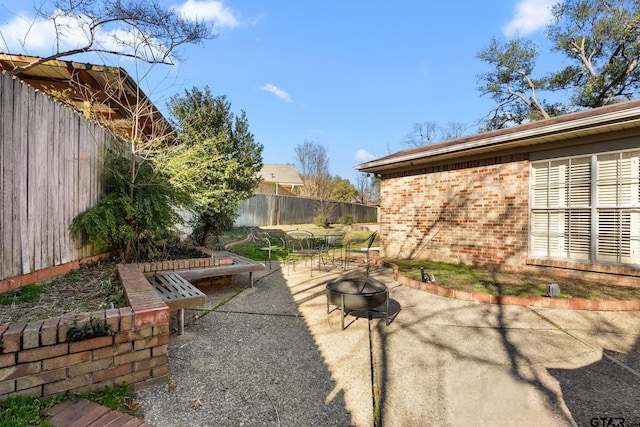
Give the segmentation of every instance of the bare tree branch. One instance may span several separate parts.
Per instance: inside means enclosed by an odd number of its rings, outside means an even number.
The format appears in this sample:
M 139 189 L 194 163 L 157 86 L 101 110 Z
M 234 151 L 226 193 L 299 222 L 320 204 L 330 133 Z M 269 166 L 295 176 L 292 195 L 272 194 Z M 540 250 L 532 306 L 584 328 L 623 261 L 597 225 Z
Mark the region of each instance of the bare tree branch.
M 179 58 L 179 48 L 186 44 L 197 43 L 214 38 L 211 26 L 203 21 L 194 21 L 182 16 L 175 9 L 162 7 L 156 0 L 77 0 L 58 0 L 54 2 L 55 12 L 46 15 L 53 26 L 55 34 L 56 52 L 46 56 L 25 66 L 15 68 L 12 73 L 17 74 L 49 61 L 82 53 L 94 52 L 126 57 L 152 64 L 173 64 L 173 58 Z M 65 37 L 83 30 L 86 41 L 80 47 L 64 48 Z M 111 31 L 105 38 L 106 30 L 113 30 L 113 25 L 119 26 L 119 32 Z

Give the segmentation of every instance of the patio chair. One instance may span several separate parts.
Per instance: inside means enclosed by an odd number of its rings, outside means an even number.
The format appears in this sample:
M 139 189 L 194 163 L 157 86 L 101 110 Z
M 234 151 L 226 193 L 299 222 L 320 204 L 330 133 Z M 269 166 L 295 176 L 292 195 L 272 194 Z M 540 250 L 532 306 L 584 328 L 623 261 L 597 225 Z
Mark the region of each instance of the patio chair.
M 296 230 L 294 231 L 289 231 L 285 234 L 286 238 L 286 243 L 287 253 L 286 257 L 287 269 L 287 274 L 289 274 L 290 265 L 296 258 L 309 259 L 311 264 L 311 277 L 313 274 L 313 262 L 315 257 L 317 256 L 319 261 L 321 250 L 316 244 L 316 238 L 311 232 L 300 230 Z M 295 263 L 293 266 L 295 272 Z
M 272 252 L 286 252 L 286 245 L 285 232 L 277 230 L 265 231 L 257 229 L 252 231 L 251 236 L 251 240 L 254 246 L 254 252 L 253 257 L 255 261 L 258 250 L 259 251 L 264 253 L 264 260 L 269 262 L 268 263 L 269 268 L 271 269 Z
M 339 259 L 342 265 L 344 261 L 343 250 L 344 252 L 344 243 L 346 232 L 342 230 L 334 230 L 323 235 L 324 239 L 322 247 L 322 252 L 323 258 L 321 258 L 325 263 L 330 260 L 335 267 L 336 252 L 339 251 L 340 255 Z
M 345 268 L 348 268 L 352 253 L 363 253 L 366 255 L 366 259 L 367 271 L 368 271 L 370 264 L 370 253 L 375 251 L 379 251 L 379 247 L 372 247 L 373 243 L 377 235 L 377 230 L 371 234 L 371 235 L 364 239 L 351 240 L 347 242 L 346 249 L 346 253 Z

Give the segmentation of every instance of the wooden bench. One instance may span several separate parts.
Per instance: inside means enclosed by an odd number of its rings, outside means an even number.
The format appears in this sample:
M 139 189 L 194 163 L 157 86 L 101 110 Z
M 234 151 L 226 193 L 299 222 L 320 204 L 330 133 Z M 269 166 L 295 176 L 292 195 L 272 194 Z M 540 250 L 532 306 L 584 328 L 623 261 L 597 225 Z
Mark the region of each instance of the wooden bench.
M 159 272 L 148 279 L 167 305 L 172 310 L 178 310 L 178 335 L 182 335 L 184 330 L 184 309 L 199 306 L 206 303 L 206 295 L 193 285 L 190 281 L 197 281 L 213 277 L 226 276 L 243 273 L 249 273 L 250 284 L 253 288 L 253 272 L 267 269 L 265 264 L 225 251 L 215 251 L 205 248 L 198 248 L 206 253 L 221 260 L 231 260 L 231 263 L 217 265 L 209 267 L 171 272 Z
M 229 276 L 234 274 L 249 273 L 250 286 L 253 287 L 253 273 L 257 271 L 261 271 L 266 269 L 265 264 L 260 262 L 249 259 L 227 251 L 214 251 L 208 248 L 198 247 L 198 249 L 207 254 L 220 259 L 231 258 L 233 264 L 221 265 L 217 266 L 179 271 L 180 275 L 187 280 L 195 281 L 213 277 L 225 276 Z
M 206 304 L 206 295 L 179 274 L 175 273 L 157 273 L 148 279 L 155 289 L 161 296 L 164 301 L 171 310 L 178 310 L 178 335 L 182 335 L 184 331 L 184 309 Z

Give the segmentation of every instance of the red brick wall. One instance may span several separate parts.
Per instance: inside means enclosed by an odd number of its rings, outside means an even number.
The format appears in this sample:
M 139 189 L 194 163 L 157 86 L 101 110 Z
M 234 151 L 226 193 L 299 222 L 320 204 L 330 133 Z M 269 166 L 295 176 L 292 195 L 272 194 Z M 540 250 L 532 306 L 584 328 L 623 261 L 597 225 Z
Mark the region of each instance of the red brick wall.
M 131 384 L 143 384 L 166 380 L 168 373 L 169 309 L 159 298 L 147 292 L 147 302 L 143 305 L 134 302 L 130 307 L 84 313 L 75 317 L 67 316 L 31 322 L 27 324 L 18 323 L 0 326 L 0 337 L 2 344 L 0 355 L 0 399 L 15 396 L 43 397 L 70 391 L 81 392 L 124 382 Z M 72 342 L 67 341 L 67 332 L 74 323 L 79 328 L 93 318 L 111 326 L 112 335 L 98 337 Z M 139 292 L 148 281 L 136 267 L 124 268 L 119 272 L 127 294 Z
M 515 269 L 526 263 L 528 234 L 528 156 L 520 154 L 459 163 L 442 167 L 432 167 L 410 173 L 385 176 L 381 185 L 381 255 L 386 258 L 409 259 L 429 259 L 447 262 L 499 266 L 506 269 Z
M 101 259 L 108 259 L 111 255 L 108 253 L 98 255 L 51 267 L 46 268 L 32 272 L 32 273 L 0 280 L 0 293 L 11 291 L 27 285 L 47 280 L 67 273 L 78 268 L 82 265 L 86 263 L 94 262 Z
M 603 265 L 572 261 L 528 258 L 528 220 L 529 168 L 528 155 L 524 153 L 476 160 L 400 173 L 385 175 L 381 182 L 381 257 L 388 259 L 421 259 L 495 267 L 506 270 L 539 272 L 567 278 L 578 278 L 600 283 L 640 287 L 640 269 L 630 266 Z
M 224 261 L 214 258 L 203 258 L 155 263 L 118 265 L 118 270 L 130 307 L 84 313 L 75 317 L 66 316 L 31 322 L 0 325 L 0 399 L 15 396 L 44 397 L 69 391 L 81 392 L 124 382 L 139 386 L 166 381 L 168 373 L 169 309 L 144 275 L 160 270 L 171 271 L 217 265 Z M 79 328 L 93 318 L 111 326 L 112 335 L 71 342 L 67 341 L 67 332 L 73 323 Z M 9 283 L 29 284 L 32 279 L 14 278 Z

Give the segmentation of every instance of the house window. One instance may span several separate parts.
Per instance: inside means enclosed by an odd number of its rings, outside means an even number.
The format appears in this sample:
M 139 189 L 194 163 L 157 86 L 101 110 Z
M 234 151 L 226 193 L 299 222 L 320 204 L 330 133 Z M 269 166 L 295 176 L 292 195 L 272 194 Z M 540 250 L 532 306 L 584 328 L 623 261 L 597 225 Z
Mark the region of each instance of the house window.
M 537 162 L 531 163 L 530 186 L 530 241 L 529 250 L 531 256 L 566 259 L 579 261 L 626 264 L 640 264 L 640 187 L 639 183 L 640 167 L 639 163 L 640 151 L 636 150 Z

